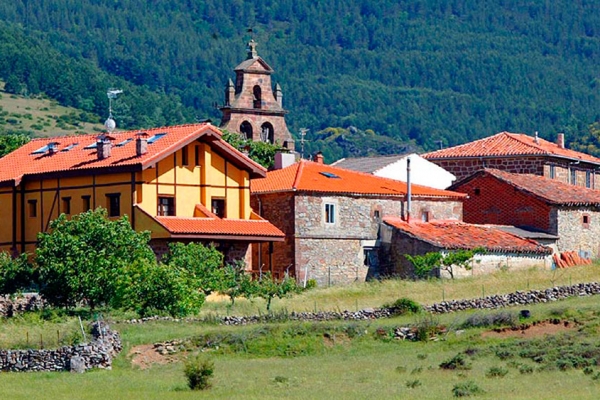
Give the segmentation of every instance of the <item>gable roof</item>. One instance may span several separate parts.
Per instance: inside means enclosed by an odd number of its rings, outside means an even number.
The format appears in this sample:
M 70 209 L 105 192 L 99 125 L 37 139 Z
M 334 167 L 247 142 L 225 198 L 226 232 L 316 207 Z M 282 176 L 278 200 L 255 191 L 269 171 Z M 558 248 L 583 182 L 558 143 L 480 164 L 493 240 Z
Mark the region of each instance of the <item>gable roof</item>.
M 268 172 L 266 178 L 251 180 L 251 193 L 256 194 L 282 192 L 312 192 L 353 195 L 368 195 L 402 197 L 406 196 L 407 190 L 407 183 L 387 178 L 378 177 L 370 174 L 348 170 L 306 160 L 302 160 L 283 169 Z M 413 197 L 463 199 L 467 195 L 460 193 L 413 184 L 411 190 Z
M 404 154 L 385 156 L 364 157 L 350 158 L 343 158 L 329 165 L 350 170 L 368 173 L 373 173 L 408 156 L 411 153 L 404 153 Z
M 550 205 L 574 206 L 593 205 L 600 205 L 600 191 L 592 189 L 565 183 L 557 180 L 537 175 L 512 173 L 496 169 L 486 168 L 475 173 L 451 186 L 452 190 L 460 191 L 460 187 L 466 183 L 484 176 L 490 176 L 513 187 L 537 198 Z
M 255 72 L 260 73 L 271 74 L 274 70 L 260 57 L 255 57 L 253 58 L 247 59 L 242 62 L 236 67 L 235 67 L 234 71 Z
M 486 157 L 521 156 L 546 156 L 578 160 L 600 165 L 600 159 L 587 154 L 561 147 L 557 144 L 543 139 L 533 137 L 523 134 L 502 132 L 495 135 L 457 146 L 439 150 L 424 154 L 423 157 L 430 160 L 445 159 Z
M 408 223 L 398 217 L 385 217 L 383 222 L 401 231 L 411 237 L 428 243 L 442 249 L 451 250 L 470 250 L 480 247 L 489 252 L 503 252 L 537 254 L 551 254 L 552 250 L 532 240 L 523 238 L 504 231 L 487 226 L 470 224 L 456 221 L 439 221 L 421 222 L 417 221 Z
M 238 167 L 249 171 L 252 177 L 264 177 L 266 173 L 265 168 L 251 160 L 221 138 L 221 132 L 209 123 L 201 123 L 143 130 L 116 132 L 111 134 L 112 143 L 111 156 L 104 159 L 98 159 L 96 148 L 85 148 L 96 143 L 98 135 L 94 134 L 34 139 L 20 148 L 0 159 L 0 185 L 18 185 L 25 177 L 38 177 L 51 174 L 72 174 L 97 173 L 117 171 L 139 171 L 154 165 L 176 151 L 197 140 L 208 143 L 214 151 Z M 154 136 L 155 141 L 148 144 L 147 153 L 137 157 L 135 140 L 141 132 L 147 133 L 150 142 Z M 55 152 L 43 151 L 50 143 L 54 144 Z

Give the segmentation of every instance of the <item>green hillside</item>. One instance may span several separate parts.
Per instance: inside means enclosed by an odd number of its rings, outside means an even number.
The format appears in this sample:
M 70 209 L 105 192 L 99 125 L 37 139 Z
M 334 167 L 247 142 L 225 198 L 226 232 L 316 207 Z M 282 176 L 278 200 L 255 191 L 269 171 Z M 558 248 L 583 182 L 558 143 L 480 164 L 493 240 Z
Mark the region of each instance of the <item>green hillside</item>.
M 284 89 L 284 106 L 289 109 L 288 124 L 295 135 L 301 127 L 309 128 L 307 151 L 327 145 L 322 132 L 327 127 L 356 128 L 363 133 L 370 129 L 397 142 L 409 142 L 431 150 L 439 139 L 446 146 L 486 136 L 504 130 L 527 133 L 553 139 L 557 132 L 566 132 L 568 142 L 587 133 L 589 125 L 600 119 L 600 12 L 600 0 L 575 1 L 431 0 L 325 0 L 317 2 L 302 0 L 171 1 L 151 2 L 140 0 L 17 0 L 0 5 L 0 76 L 14 90 L 29 94 L 43 92 L 63 104 L 105 116 L 107 87 L 118 87 L 126 90 L 114 112 L 122 128 L 187 122 L 208 117 L 218 122 L 220 114 L 214 105 L 222 102 L 225 82 L 234 76 L 232 70 L 245 56 L 245 42 L 250 38 L 247 28 L 252 27 L 260 55 L 276 70 L 274 78 Z M 363 149 L 363 143 L 336 147 L 334 142 L 328 150 L 331 157 L 349 154 L 347 148 Z M 375 145 L 385 152 L 396 147 Z

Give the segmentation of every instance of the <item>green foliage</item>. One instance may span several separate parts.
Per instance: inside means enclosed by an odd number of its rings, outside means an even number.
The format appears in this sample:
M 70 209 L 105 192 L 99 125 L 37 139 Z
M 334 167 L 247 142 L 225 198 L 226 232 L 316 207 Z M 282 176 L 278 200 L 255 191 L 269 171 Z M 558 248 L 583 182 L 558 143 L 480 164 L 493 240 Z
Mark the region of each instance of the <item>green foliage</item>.
M 51 222 L 49 232 L 39 234 L 36 255 L 40 284 L 40 292 L 49 303 L 56 306 L 72 307 L 85 301 L 92 309 L 97 306 L 108 305 L 115 299 L 118 283 L 127 267 L 136 261 L 145 260 L 154 260 L 154 255 L 148 244 L 150 237 L 149 232 L 138 233 L 132 229 L 126 216 L 114 221 L 108 220 L 106 210 L 99 208 L 68 218 L 64 213 Z
M 154 260 L 140 259 L 127 266 L 118 282 L 117 296 L 114 305 L 120 308 L 136 311 L 142 317 L 157 313 L 165 312 L 174 317 L 182 317 L 199 312 L 205 298 L 202 292 L 198 290 L 198 280 L 186 269 L 162 263 L 158 263 Z
M 232 307 L 235 303 L 235 299 L 244 296 L 251 296 L 252 292 L 252 282 L 251 277 L 245 270 L 245 263 L 241 261 L 238 261 L 231 264 L 227 264 L 223 269 L 223 273 L 222 280 L 219 286 L 219 292 L 230 297 L 231 305 Z
M 28 260 L 27 254 L 22 254 L 18 257 L 13 259 L 11 255 L 7 252 L 0 252 L 0 295 L 11 295 L 16 293 L 25 289 L 31 288 L 33 283 L 34 270 Z
M 217 250 L 213 245 L 205 246 L 200 243 L 196 243 L 192 242 L 187 244 L 177 242 L 169 244 L 169 251 L 163 259 L 163 262 L 172 268 L 187 271 L 191 278 L 195 280 L 198 287 L 207 295 L 215 291 L 219 291 L 222 287 L 225 276 L 225 271 L 223 268 L 223 254 Z
M 486 372 L 486 377 L 491 378 L 502 378 L 507 375 L 509 371 L 506 368 L 502 367 L 494 366 L 489 368 Z
M 306 282 L 306 287 L 305 285 L 304 290 L 310 290 L 316 288 L 318 285 L 317 281 L 314 279 L 308 279 Z
M 474 256 L 485 252 L 484 248 L 478 248 L 471 250 L 456 250 L 443 254 L 439 252 L 429 252 L 423 255 L 418 255 L 412 256 L 406 253 L 405 256 L 414 266 L 415 275 L 420 278 L 424 278 L 431 275 L 431 273 L 437 270 L 445 271 L 450 275 L 451 279 L 454 279 L 455 268 L 462 268 L 469 270 L 472 268 L 471 263 Z
M 279 151 L 289 151 L 278 144 L 272 144 L 267 142 L 247 140 L 238 134 L 224 131 L 222 137 L 226 141 L 240 151 L 247 152 L 248 157 L 266 168 L 270 168 L 273 167 L 275 158 L 275 153 Z
M 186 362 L 184 368 L 184 373 L 187 379 L 189 388 L 192 390 L 204 390 L 210 388 L 211 386 L 210 380 L 214 373 L 214 362 L 204 356 L 200 355 Z
M 297 284 L 295 280 L 286 274 L 282 281 L 278 281 L 273 278 L 269 272 L 261 275 L 257 280 L 253 281 L 253 286 L 248 290 L 248 295 L 263 298 L 267 303 L 267 311 L 270 311 L 271 303 L 274 298 L 280 298 L 289 297 L 290 295 L 300 293 L 301 289 Z
M 470 370 L 473 366 L 466 359 L 464 353 L 459 353 L 452 358 L 441 363 L 439 366 L 441 369 L 452 370 Z
M 466 397 L 475 396 L 486 392 L 478 386 L 474 381 L 468 381 L 461 383 L 457 384 L 453 387 L 452 392 L 454 397 Z
M 25 134 L 4 134 L 0 136 L 0 157 L 4 157 L 4 156 L 22 146 L 30 141 L 30 136 Z
M 469 316 L 461 325 L 461 329 L 499 326 L 516 326 L 519 322 L 519 318 L 517 312 L 504 311 L 491 313 L 475 313 Z
M 407 298 L 400 298 L 395 301 L 391 304 L 387 304 L 382 307 L 389 309 L 395 315 L 403 315 L 408 313 L 415 314 L 420 312 L 424 309 L 420 304 L 411 299 Z
M 418 387 L 422 385 L 422 383 L 420 380 L 416 379 L 417 380 L 410 380 L 405 383 L 406 387 L 409 388 L 413 389 Z

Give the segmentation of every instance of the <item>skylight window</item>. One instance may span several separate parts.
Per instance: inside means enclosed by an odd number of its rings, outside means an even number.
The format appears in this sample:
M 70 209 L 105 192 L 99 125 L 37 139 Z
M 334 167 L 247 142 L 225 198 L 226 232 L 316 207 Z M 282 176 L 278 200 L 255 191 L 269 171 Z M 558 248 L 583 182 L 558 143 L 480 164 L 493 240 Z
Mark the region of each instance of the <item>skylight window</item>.
M 328 178 L 335 179 L 342 179 L 339 176 L 333 173 L 327 172 L 320 172 L 320 174 Z
M 97 148 L 97 142 L 95 142 L 91 144 L 83 148 L 86 149 L 93 149 Z
M 121 147 L 134 140 L 133 138 L 129 138 L 121 142 L 116 145 L 117 147 Z
M 46 145 L 32 152 L 32 154 L 43 154 L 49 151 L 50 149 L 55 150 L 58 143 L 56 142 L 51 142 Z
M 159 133 L 149 138 L 147 142 L 149 144 L 151 144 L 158 140 L 167 134 L 168 133 Z
M 62 152 L 66 152 L 69 151 L 78 145 L 80 143 L 72 143 L 72 144 L 66 147 L 61 150 Z

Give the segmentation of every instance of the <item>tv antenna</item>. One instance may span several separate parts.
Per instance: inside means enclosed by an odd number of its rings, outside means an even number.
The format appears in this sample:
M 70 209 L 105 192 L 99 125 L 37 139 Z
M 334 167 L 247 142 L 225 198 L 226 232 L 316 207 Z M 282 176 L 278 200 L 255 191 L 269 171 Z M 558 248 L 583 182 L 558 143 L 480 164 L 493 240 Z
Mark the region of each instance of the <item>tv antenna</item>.
M 305 128 L 300 128 L 300 132 L 301 140 L 300 138 L 301 148 L 301 159 L 305 158 L 304 157 L 304 144 L 306 140 L 305 137 L 309 129 Z
M 443 148 L 443 140 L 437 140 L 433 142 L 439 145 L 439 149 L 442 150 Z
M 123 90 L 117 89 L 108 89 L 107 94 L 107 96 L 109 100 L 109 115 L 107 119 L 104 124 L 105 127 L 108 133 L 112 133 L 116 127 L 116 123 L 112 114 L 112 103 L 113 99 L 116 99 L 119 94 L 123 93 Z

